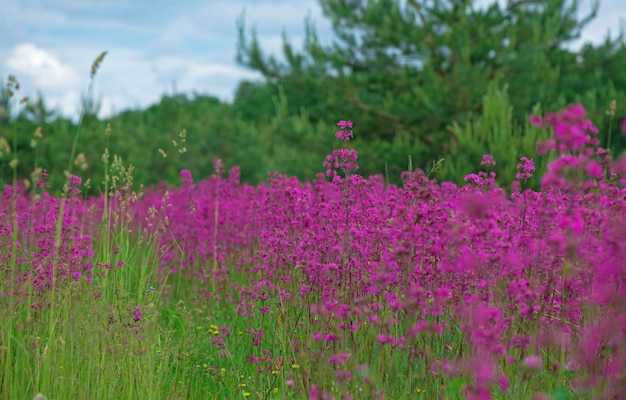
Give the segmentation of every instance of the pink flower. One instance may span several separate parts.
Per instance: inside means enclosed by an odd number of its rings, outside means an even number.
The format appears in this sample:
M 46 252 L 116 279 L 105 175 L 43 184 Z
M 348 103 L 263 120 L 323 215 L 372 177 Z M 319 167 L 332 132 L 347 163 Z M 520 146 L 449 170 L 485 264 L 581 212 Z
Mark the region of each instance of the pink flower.
M 477 175 L 473 173 L 472 173 L 470 174 L 469 174 L 464 177 L 464 181 L 466 182 L 470 181 L 479 186 L 482 184 L 482 178 Z
M 500 390 L 500 391 L 504 392 L 508 390 L 509 386 L 509 380 L 507 376 L 503 375 L 502 375 L 498 377 L 498 382 Z
M 311 385 L 309 392 L 309 399 L 313 400 L 315 399 L 319 399 L 321 396 L 321 394 L 319 390 L 317 385 Z
M 181 177 L 181 186 L 189 186 L 193 184 L 193 180 L 192 176 L 191 171 L 187 169 L 183 169 L 180 173 Z
M 529 122 L 534 126 L 539 127 L 543 125 L 543 120 L 541 117 L 533 115 L 532 114 L 529 118 Z
M 393 336 L 384 334 L 379 334 L 377 337 L 378 342 L 381 344 L 389 344 L 393 345 L 395 342 L 395 338 L 394 340 Z
M 39 175 L 37 180 L 36 187 L 40 188 L 44 188 L 48 187 L 48 185 L 47 181 L 49 176 L 47 171 L 48 170 L 42 169 Z
M 577 371 L 580 369 L 580 365 L 576 360 L 570 359 L 572 360 L 568 360 L 565 366 L 565 370 L 568 371 Z
M 590 161 L 589 161 L 586 167 L 587 172 L 590 178 L 595 179 L 600 179 L 603 177 L 604 173 L 602 166 L 597 162 L 592 160 Z
M 353 125 L 351 121 L 346 121 L 342 120 L 337 123 L 337 124 L 341 129 L 340 131 L 336 132 L 336 137 L 341 139 L 345 141 L 347 141 L 353 138 L 353 134 L 352 130 L 346 130 L 346 127 L 347 128 L 351 129 Z
M 481 164 L 481 165 L 486 166 L 495 166 L 496 164 L 496 162 L 494 160 L 492 155 L 488 154 L 484 154 L 483 157 Z
M 340 341 L 340 337 L 338 335 L 331 333 L 329 333 L 324 336 L 324 340 L 327 342 L 331 343 L 338 342 Z
M 82 178 L 81 178 L 78 176 L 74 175 L 70 175 L 70 177 L 68 181 L 68 184 L 72 186 L 80 186 L 82 182 Z
M 522 157 L 520 160 L 520 164 L 516 165 L 518 169 L 522 170 L 516 174 L 516 180 L 526 180 L 532 177 L 532 174 L 535 170 L 534 161 L 532 158 Z
M 583 105 L 579 104 L 574 104 L 566 108 L 562 113 L 563 117 L 568 120 L 575 122 L 585 117 L 586 113 L 586 111 Z
M 345 363 L 351 355 L 348 353 L 338 353 L 330 356 L 329 356 L 327 360 L 329 364 Z
M 137 322 L 142 320 L 143 318 L 143 313 L 142 306 L 135 306 L 137 307 L 133 307 L 132 314 L 133 321 Z
M 532 370 L 541 370 L 543 365 L 543 361 L 541 356 L 537 355 L 531 355 L 527 357 L 526 358 L 523 363 L 524 367 L 525 367 Z
M 350 128 L 354 127 L 352 121 L 348 121 L 340 120 L 337 124 L 341 129 Z

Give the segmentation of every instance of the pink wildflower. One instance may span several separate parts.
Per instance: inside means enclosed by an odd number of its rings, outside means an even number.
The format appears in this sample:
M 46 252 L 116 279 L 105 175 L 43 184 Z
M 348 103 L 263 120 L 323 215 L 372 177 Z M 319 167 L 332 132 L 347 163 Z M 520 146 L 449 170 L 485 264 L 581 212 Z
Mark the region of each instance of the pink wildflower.
M 340 131 L 336 132 L 336 137 L 341 139 L 345 141 L 347 141 L 353 138 L 353 131 L 351 130 L 346 130 L 346 128 L 351 129 L 353 125 L 352 121 L 346 121 L 342 120 L 337 123 L 337 124 L 341 129 Z
M 541 370 L 543 365 L 543 360 L 541 356 L 537 355 L 531 355 L 527 357 L 526 357 L 523 363 L 524 366 L 529 369 L 534 370 Z

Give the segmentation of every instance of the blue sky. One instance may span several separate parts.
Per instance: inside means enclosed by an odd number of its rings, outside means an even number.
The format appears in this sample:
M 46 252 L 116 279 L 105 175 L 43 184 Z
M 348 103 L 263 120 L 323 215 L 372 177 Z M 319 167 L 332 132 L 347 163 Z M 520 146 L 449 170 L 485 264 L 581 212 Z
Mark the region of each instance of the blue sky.
M 214 95 L 224 100 L 231 100 L 239 80 L 261 78 L 258 74 L 237 66 L 235 59 L 237 39 L 236 20 L 245 9 L 247 25 L 256 27 L 263 49 L 268 53 L 280 55 L 282 31 L 286 31 L 291 42 L 299 46 L 304 36 L 304 20 L 308 15 L 315 21 L 321 41 L 331 41 L 332 35 L 329 22 L 324 19 L 317 0 L 181 0 L 176 2 L 160 0 L 3 0 L 0 11 L 0 75 L 4 81 L 9 73 L 15 75 L 22 87 L 18 95 L 35 97 L 39 90 L 50 106 L 67 116 L 75 117 L 80 107 L 80 96 L 88 87 L 91 62 L 105 49 L 109 52 L 97 76 L 95 92 L 102 102 L 101 117 L 129 108 L 144 107 L 159 100 L 162 94 L 171 92 L 174 85 L 179 92 L 195 92 Z M 610 28 L 614 38 L 621 26 L 626 25 L 626 0 L 601 0 L 598 18 L 587 27 L 580 41 L 571 46 L 577 49 L 585 41 L 602 42 Z M 579 11 L 586 14 L 591 7 L 591 0 L 583 0 Z M 480 0 L 488 5 L 492 1 Z

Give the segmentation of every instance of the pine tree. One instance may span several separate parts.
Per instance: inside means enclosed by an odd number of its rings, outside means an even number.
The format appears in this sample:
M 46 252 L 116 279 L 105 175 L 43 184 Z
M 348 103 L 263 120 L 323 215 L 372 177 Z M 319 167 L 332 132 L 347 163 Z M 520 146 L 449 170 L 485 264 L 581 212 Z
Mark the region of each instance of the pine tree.
M 515 119 L 523 121 L 536 103 L 541 102 L 545 111 L 560 107 L 598 82 L 598 71 L 602 65 L 620 63 L 624 47 L 623 34 L 613 41 L 607 39 L 604 52 L 587 49 L 588 57 L 581 60 L 580 54 L 567 50 L 565 46 L 580 37 L 581 31 L 597 14 L 599 3 L 595 3 L 590 13 L 580 20 L 577 15 L 579 0 L 516 0 L 502 6 L 496 2 L 485 8 L 478 8 L 474 0 L 320 0 L 324 14 L 332 23 L 335 38 L 331 44 L 321 44 L 311 19 L 305 20 L 306 36 L 302 51 L 298 52 L 284 36 L 283 54 L 285 62 L 264 54 L 254 31 L 251 38 L 247 37 L 244 18 L 239 21 L 238 63 L 261 73 L 266 78 L 265 89 L 283 87 L 293 113 L 305 107 L 313 121 L 349 118 L 355 121 L 359 135 L 367 141 L 394 141 L 400 135 L 408 140 L 408 146 L 422 149 L 422 166 L 448 152 L 455 138 L 449 126 L 452 122 L 465 123 L 472 113 L 480 113 L 484 95 L 490 82 L 507 84 Z M 590 81 L 580 76 L 593 72 L 595 78 Z M 626 74 L 622 71 L 620 80 L 624 83 Z

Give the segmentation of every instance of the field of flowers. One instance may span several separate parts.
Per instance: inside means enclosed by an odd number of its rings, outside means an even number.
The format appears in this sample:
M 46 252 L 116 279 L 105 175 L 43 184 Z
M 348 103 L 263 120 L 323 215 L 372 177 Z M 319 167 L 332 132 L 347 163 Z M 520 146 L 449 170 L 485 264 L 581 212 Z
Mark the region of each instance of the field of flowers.
M 624 399 L 626 387 L 626 159 L 612 160 L 608 151 L 599 147 L 598 133 L 579 104 L 558 113 L 531 117 L 532 123 L 553 130 L 553 138 L 537 148 L 552 160 L 545 176 L 535 177 L 532 155 L 520 155 L 519 172 L 510 189 L 497 188 L 490 168 L 498 161 L 485 154 L 477 172 L 466 175 L 464 187 L 438 182 L 421 170 L 405 172 L 403 188 L 386 184 L 379 175 L 366 179 L 358 174 L 357 152 L 350 148 L 335 149 L 323 163 L 326 171 L 308 184 L 276 173 L 257 188 L 240 183 L 237 167 L 226 173 L 220 160 L 215 160 L 213 177 L 196 182 L 188 171 L 181 171 L 181 186 L 132 191 L 132 170 L 114 160 L 106 194 L 98 198 L 81 198 L 81 178 L 71 175 L 62 198 L 47 194 L 45 170 L 30 191 L 17 182 L 2 191 L 0 218 L 0 399 L 238 399 Z M 352 122 L 340 121 L 337 138 L 347 142 L 352 136 Z M 529 179 L 541 179 L 541 192 L 526 190 Z

